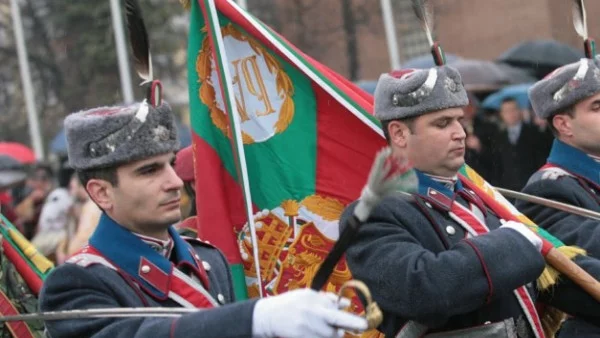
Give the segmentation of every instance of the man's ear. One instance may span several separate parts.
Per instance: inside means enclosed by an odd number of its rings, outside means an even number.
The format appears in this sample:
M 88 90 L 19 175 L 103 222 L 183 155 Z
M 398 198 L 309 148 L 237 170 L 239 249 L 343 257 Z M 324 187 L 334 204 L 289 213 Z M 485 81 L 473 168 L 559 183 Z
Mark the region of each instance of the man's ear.
M 552 121 L 551 121 L 555 129 L 558 131 L 559 135 L 569 137 L 573 136 L 573 134 L 571 122 L 572 118 L 567 114 L 558 114 L 553 116 Z
M 390 137 L 390 143 L 399 147 L 402 148 L 406 147 L 408 139 L 408 136 L 411 132 L 409 127 L 404 123 L 400 121 L 392 121 L 387 124 L 389 139 Z
M 90 179 L 86 185 L 86 189 L 91 199 L 103 210 L 107 211 L 112 209 L 113 205 L 113 188 L 112 184 L 107 181 L 102 180 L 98 179 Z

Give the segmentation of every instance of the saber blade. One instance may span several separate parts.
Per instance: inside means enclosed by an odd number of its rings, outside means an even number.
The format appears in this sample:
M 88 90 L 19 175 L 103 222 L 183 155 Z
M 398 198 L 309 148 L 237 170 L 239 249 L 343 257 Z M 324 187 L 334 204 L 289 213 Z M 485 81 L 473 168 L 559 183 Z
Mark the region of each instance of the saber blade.
M 39 312 L 35 313 L 6 316 L 0 316 L 0 323 L 6 322 L 19 321 L 48 320 L 84 319 L 95 318 L 144 317 L 179 317 L 185 314 L 201 311 L 200 309 L 182 308 L 108 308 L 96 309 L 74 310 L 61 311 Z
M 600 220 L 600 213 L 587 209 L 556 201 L 515 191 L 498 187 L 494 187 L 495 191 L 496 190 L 506 197 L 518 199 L 528 202 L 538 204 L 566 212 L 585 217 L 596 220 Z

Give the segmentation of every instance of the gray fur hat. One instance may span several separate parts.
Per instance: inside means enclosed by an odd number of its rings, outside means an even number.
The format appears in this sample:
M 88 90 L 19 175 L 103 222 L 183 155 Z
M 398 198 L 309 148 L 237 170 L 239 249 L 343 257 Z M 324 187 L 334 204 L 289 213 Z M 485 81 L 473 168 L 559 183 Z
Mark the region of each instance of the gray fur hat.
M 391 73 L 381 75 L 375 91 L 375 116 L 381 121 L 406 118 L 420 115 L 449 108 L 462 107 L 468 105 L 468 98 L 459 73 L 456 69 L 448 66 L 441 66 L 428 69 L 406 69 Z
M 596 60 L 586 59 L 582 59 L 577 62 L 569 64 L 559 68 L 532 86 L 528 92 L 530 101 L 534 111 L 537 116 L 544 119 L 561 112 L 580 101 L 593 95 L 600 92 L 600 70 L 598 66 L 598 57 Z
M 68 146 L 69 165 L 76 170 L 94 169 L 114 166 L 178 150 L 180 146 L 173 114 L 169 105 L 163 101 L 162 105 L 155 108 L 145 102 L 126 106 L 102 107 L 70 114 L 64 122 Z

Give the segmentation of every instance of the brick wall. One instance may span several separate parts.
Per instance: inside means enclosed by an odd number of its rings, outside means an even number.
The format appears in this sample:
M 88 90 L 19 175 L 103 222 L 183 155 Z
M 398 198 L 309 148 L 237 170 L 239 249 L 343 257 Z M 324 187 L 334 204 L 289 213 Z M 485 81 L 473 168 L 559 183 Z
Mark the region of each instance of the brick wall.
M 582 49 L 580 40 L 572 28 L 571 1 L 559 0 L 433 0 L 435 11 L 436 35 L 446 52 L 460 55 L 464 57 L 493 60 L 510 47 L 520 42 L 532 39 L 554 39 Z M 277 10 L 279 30 L 283 35 L 310 55 L 345 76 L 349 75 L 346 53 L 346 43 L 341 29 L 342 21 L 341 0 L 275 0 L 268 5 L 271 10 Z M 363 79 L 377 79 L 380 73 L 389 71 L 389 60 L 379 0 L 352 0 L 353 4 L 369 19 L 367 24 L 358 27 L 359 65 L 359 77 Z M 600 7 L 600 0 L 586 1 L 590 36 L 600 39 Z M 398 22 L 399 15 L 395 12 L 398 35 L 402 29 L 406 29 L 406 23 Z M 309 8 L 299 12 L 296 4 L 303 4 Z M 366 1 L 371 4 L 366 7 L 359 7 Z M 253 13 L 260 18 L 262 13 Z

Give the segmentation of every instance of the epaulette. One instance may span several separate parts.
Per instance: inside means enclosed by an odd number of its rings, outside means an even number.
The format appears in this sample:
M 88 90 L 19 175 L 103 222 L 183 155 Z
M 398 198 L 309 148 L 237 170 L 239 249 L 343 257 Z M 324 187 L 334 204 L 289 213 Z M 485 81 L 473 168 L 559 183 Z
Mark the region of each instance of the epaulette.
M 84 267 L 88 267 L 92 265 L 99 264 L 105 266 L 114 270 L 117 270 L 117 268 L 107 260 L 96 250 L 92 246 L 86 245 L 81 249 L 68 258 L 65 263 L 74 264 Z
M 561 177 L 566 176 L 574 176 L 570 174 L 570 173 L 563 169 L 559 167 L 547 167 L 540 170 L 532 177 L 532 181 L 543 180 L 555 180 Z M 535 177 L 538 176 L 539 174 L 539 177 Z
M 203 240 L 195 237 L 192 237 L 184 235 L 180 235 L 182 239 L 191 244 L 195 244 L 211 248 L 218 249 L 217 247 L 212 244 L 208 241 Z

